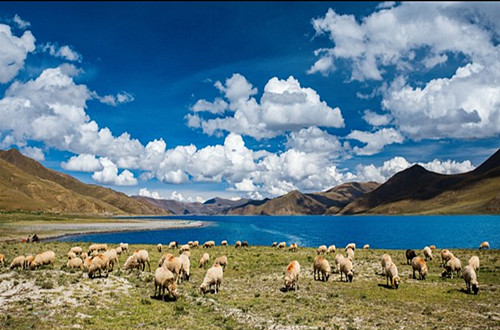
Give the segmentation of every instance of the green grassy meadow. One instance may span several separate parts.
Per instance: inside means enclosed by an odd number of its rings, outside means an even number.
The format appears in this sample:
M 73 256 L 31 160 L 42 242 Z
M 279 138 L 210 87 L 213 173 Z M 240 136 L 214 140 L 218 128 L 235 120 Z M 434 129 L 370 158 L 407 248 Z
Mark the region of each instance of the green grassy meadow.
M 6 267 L 0 268 L 0 329 L 49 328 L 65 328 L 120 329 L 128 328 L 211 329 L 215 328 L 231 329 L 266 328 L 289 329 L 309 328 L 350 329 L 381 328 L 387 329 L 432 328 L 468 328 L 483 329 L 500 327 L 500 250 L 452 250 L 464 266 L 472 255 L 479 255 L 482 267 L 478 273 L 479 295 L 466 294 L 463 278 L 440 278 L 442 268 L 438 257 L 428 263 L 430 273 L 425 281 L 411 279 L 411 268 L 407 265 L 403 250 L 356 250 L 354 262 L 355 277 L 352 283 L 341 283 L 332 256 L 327 256 L 333 271 L 328 282 L 313 281 L 312 263 L 316 255 L 314 248 L 300 248 L 297 253 L 266 247 L 255 247 L 236 249 L 232 246 L 207 249 L 191 249 L 191 279 L 179 285 L 180 295 L 178 301 L 163 301 L 152 298 L 154 291 L 153 275 L 161 255 L 154 245 L 130 245 L 130 251 L 141 248 L 148 250 L 151 261 L 151 272 L 133 271 L 129 273 L 115 269 L 108 277 L 89 279 L 85 272 L 65 270 L 67 252 L 71 246 L 79 245 L 86 249 L 90 243 L 43 242 L 38 244 L 0 243 L 0 252 L 7 257 Z M 224 277 L 219 294 L 200 294 L 198 289 L 207 269 L 198 268 L 198 261 L 204 252 L 209 252 L 211 263 L 218 255 L 227 255 L 229 264 L 224 271 Z M 49 249 L 56 252 L 57 260 L 55 267 L 48 266 L 39 270 L 9 270 L 8 266 L 14 257 L 20 255 L 37 254 Z M 385 276 L 381 275 L 380 256 L 384 253 L 389 253 L 398 267 L 402 282 L 398 290 L 387 288 Z M 301 265 L 300 291 L 281 292 L 286 265 L 295 258 Z M 121 265 L 132 252 L 126 252 L 119 257 Z

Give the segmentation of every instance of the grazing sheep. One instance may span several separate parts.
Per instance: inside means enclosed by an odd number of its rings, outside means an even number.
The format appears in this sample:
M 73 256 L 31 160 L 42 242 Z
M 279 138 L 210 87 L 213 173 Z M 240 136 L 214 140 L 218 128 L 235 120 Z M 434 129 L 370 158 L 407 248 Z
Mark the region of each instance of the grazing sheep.
M 211 240 L 213 241 L 207 241 L 203 244 L 203 248 L 208 248 L 215 247 L 215 241 Z
M 77 255 L 78 255 L 82 254 L 83 250 L 80 246 L 77 246 L 73 247 L 69 250 L 72 252 L 76 254 Z
M 437 248 L 436 247 L 435 245 L 431 245 L 429 246 L 432 251 L 433 251 Z
M 162 245 L 160 242 L 157 246 L 157 249 L 160 254 L 162 251 Z
M 161 258 L 160 258 L 158 263 L 158 267 L 160 267 L 164 264 L 165 260 L 166 260 L 172 256 L 174 255 L 170 253 L 166 253 L 164 254 L 163 254 Z
M 329 253 L 334 254 L 336 251 L 336 246 L 334 245 L 330 245 L 327 250 L 327 254 L 331 254 Z
M 347 258 L 351 260 L 352 262 L 354 259 L 354 250 L 350 248 L 346 250 L 347 254 Z
M 68 269 L 78 268 L 81 269 L 83 268 L 83 262 L 81 258 L 77 257 L 76 257 L 68 260 L 67 265 L 66 265 Z
M 337 271 L 340 272 L 340 265 L 339 265 L 342 260 L 343 258 L 344 260 L 344 256 L 340 253 L 336 255 L 334 261 L 335 259 L 335 263 L 337 267 Z
M 102 271 L 106 271 L 106 278 L 108 275 L 108 271 L 109 259 L 103 254 L 98 254 L 97 256 L 93 258 L 88 270 L 88 277 L 90 278 L 94 278 L 97 272 L 99 272 L 99 277 L 103 276 L 102 275 Z
M 208 253 L 204 253 L 202 257 L 199 262 L 199 268 L 202 268 L 203 267 L 208 263 L 209 259 L 210 258 Z
M 244 247 L 249 247 L 249 245 L 248 241 L 243 241 L 241 246 Z
M 397 267 L 392 261 L 388 261 L 385 266 L 386 282 L 387 285 L 389 285 L 389 279 L 391 282 L 391 287 L 394 286 L 397 290 L 400 282 L 400 278 L 398 275 L 398 271 Z
M 186 253 L 182 254 L 181 254 L 179 258 L 182 264 L 180 275 L 181 274 L 181 279 L 189 281 L 190 275 L 190 260 Z
M 365 244 L 363 247 L 363 249 L 369 249 L 369 244 Z
M 85 257 L 87 258 L 83 259 L 83 269 L 88 272 L 90 266 L 92 262 L 93 257 L 89 256 L 91 257 Z
M 223 240 L 221 243 L 221 246 L 228 246 L 228 244 L 227 240 Z
M 407 265 L 410 265 L 411 260 L 417 256 L 414 250 L 410 249 L 407 249 L 406 252 Z
M 235 244 L 235 248 L 241 247 L 242 245 L 241 246 L 241 241 L 237 241 Z
M 180 254 L 181 254 L 187 251 L 190 251 L 190 246 L 187 244 L 185 244 L 181 246 L 180 250 Z
M 2 267 L 4 267 L 5 257 L 3 254 L 0 254 L 0 263 Z
M 225 269 L 225 268 L 228 264 L 227 256 L 223 255 L 224 256 L 220 256 L 215 259 L 214 264 L 218 263 L 220 265 Z
M 451 259 L 454 255 L 447 249 L 442 249 L 440 253 L 442 264 L 444 266 L 445 266 L 447 261 Z
M 176 283 L 180 283 L 181 278 L 182 262 L 180 258 L 178 257 L 171 256 L 167 259 L 166 259 L 162 266 L 164 266 L 176 275 Z
M 416 278 L 415 274 L 415 270 L 419 272 L 419 277 L 421 280 L 425 280 L 426 275 L 428 271 L 428 269 L 426 263 L 424 259 L 420 257 L 416 257 L 412 259 L 413 278 L 415 279 Z
M 474 294 L 477 294 L 479 290 L 476 273 L 475 272 L 473 268 L 469 265 L 464 268 L 463 273 L 463 277 L 466 284 L 467 290 L 467 292 L 471 293 L 471 284 Z
M 423 250 L 423 253 L 426 261 L 429 258 L 431 260 L 433 259 L 432 250 L 427 246 L 425 246 Z
M 108 259 L 108 270 L 111 271 L 113 270 L 115 262 L 120 268 L 120 266 L 119 261 L 117 253 L 115 249 L 110 249 L 103 253 Z
M 142 265 L 142 271 L 146 270 L 145 269 L 145 265 L 147 262 L 148 266 L 148 271 L 151 272 L 149 256 L 148 252 L 145 250 L 136 250 L 133 254 L 137 262 L 138 263 Z
M 285 277 L 284 278 L 284 282 L 285 290 L 287 291 L 291 289 L 299 289 L 299 284 L 298 282 L 300 274 L 300 265 L 297 260 L 292 260 L 289 264 L 286 269 Z
M 169 249 L 174 249 L 178 247 L 178 243 L 179 242 L 173 241 L 169 243 Z
M 15 258 L 14 258 L 10 265 L 9 269 L 11 270 L 15 268 L 24 268 L 25 266 L 25 257 L 23 256 L 19 256 Z
M 121 247 L 122 251 L 126 251 L 128 252 L 129 245 L 127 244 L 129 243 L 120 243 L 119 246 Z
M 346 282 L 352 282 L 354 276 L 354 272 L 352 263 L 350 259 L 348 258 L 344 258 L 340 261 L 339 266 L 341 277 L 340 281 L 342 282 L 343 274 L 345 274 L 346 280 Z
M 42 266 L 43 265 L 47 265 L 54 264 L 55 260 L 55 253 L 52 251 L 46 251 L 42 253 L 37 255 L 36 255 L 34 260 L 29 264 L 30 269 L 33 270 L 38 268 Z
M 136 257 L 133 255 L 132 255 L 128 257 L 123 266 L 123 270 L 128 270 L 132 271 L 134 269 L 140 269 L 141 264 L 138 263 Z M 85 266 L 85 263 L 84 264 Z
M 356 244 L 354 243 L 348 243 L 350 244 L 346 245 L 345 249 L 346 253 L 349 248 L 353 250 L 354 252 L 356 248 Z
M 490 249 L 490 246 L 488 242 L 486 241 L 485 241 L 481 243 L 479 247 L 479 249 Z
M 194 241 L 192 247 L 194 248 L 198 248 L 199 246 L 199 242 L 198 241 Z
M 278 243 L 277 242 L 273 242 L 271 246 L 272 247 L 277 248 L 278 247 Z
M 203 282 L 200 286 L 200 292 L 204 294 L 205 293 L 211 289 L 212 285 L 216 286 L 215 287 L 215 293 L 218 293 L 223 277 L 223 271 L 222 267 L 218 264 L 216 263 L 209 269 L 208 269 L 203 281 Z
M 30 255 L 26 257 L 25 260 L 23 267 L 24 269 L 28 269 L 29 266 L 31 262 L 33 262 L 35 258 L 33 255 Z
M 292 243 L 289 248 L 289 251 L 294 252 L 296 252 L 298 249 L 298 244 L 296 243 Z
M 331 272 L 331 268 L 329 262 L 324 257 L 318 256 L 314 259 L 313 269 L 314 273 L 314 280 L 320 280 L 320 274 L 321 276 L 321 281 L 328 281 L 329 276 Z
M 451 279 L 453 279 L 453 272 L 457 271 L 457 278 L 462 270 L 462 266 L 461 263 L 459 259 L 453 256 L 451 259 L 446 262 L 445 268 L 442 274 L 443 277 L 448 276 L 446 275 L 451 274 Z
M 167 289 L 168 293 L 173 296 L 174 299 L 177 299 L 178 295 L 177 286 L 173 273 L 165 267 L 160 267 L 156 269 L 154 281 L 155 285 L 155 290 L 154 297 L 157 297 L 161 295 L 162 300 L 165 300 L 165 289 Z M 157 293 L 157 288 L 158 290 L 158 296 Z
M 88 257 L 88 254 L 85 252 L 84 251 L 81 255 L 81 259 L 84 260 Z
M 326 245 L 322 245 L 318 247 L 316 251 L 316 252 L 318 255 L 321 254 L 326 254 L 327 250 L 327 249 Z
M 468 265 L 472 267 L 475 270 L 473 271 L 478 271 L 480 267 L 480 262 L 479 257 L 475 256 L 473 256 L 469 259 L 468 264 Z
M 93 251 L 97 251 L 98 252 L 102 250 L 105 251 L 108 249 L 107 244 L 92 244 L 89 248 L 89 254 L 93 252 Z
M 123 251 L 121 247 L 119 245 L 116 249 L 115 247 L 115 250 L 117 254 L 117 255 L 121 255 L 121 254 Z
M 193 245 L 193 241 L 188 241 L 187 245 L 188 244 L 191 248 Z
M 70 251 L 68 253 L 68 259 L 76 258 L 76 254 L 74 252 Z
M 286 242 L 281 242 L 278 244 L 278 248 L 281 249 L 286 247 Z
M 385 273 L 386 265 L 390 262 L 392 262 L 392 258 L 387 254 L 383 254 L 381 258 L 382 274 L 387 274 Z

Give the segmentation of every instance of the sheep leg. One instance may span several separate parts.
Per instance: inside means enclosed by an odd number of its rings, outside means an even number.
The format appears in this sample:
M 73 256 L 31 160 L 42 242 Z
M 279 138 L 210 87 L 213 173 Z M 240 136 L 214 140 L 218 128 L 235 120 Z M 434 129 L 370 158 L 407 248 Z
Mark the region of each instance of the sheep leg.
M 149 260 L 146 260 L 146 261 L 148 265 L 148 269 L 150 273 L 151 271 L 151 269 Z M 145 266 L 144 267 L 145 269 Z
M 415 273 L 415 269 L 413 269 L 413 279 L 416 279 Z
M 343 272 L 342 271 L 340 272 L 341 278 L 340 280 L 342 283 L 343 279 Z

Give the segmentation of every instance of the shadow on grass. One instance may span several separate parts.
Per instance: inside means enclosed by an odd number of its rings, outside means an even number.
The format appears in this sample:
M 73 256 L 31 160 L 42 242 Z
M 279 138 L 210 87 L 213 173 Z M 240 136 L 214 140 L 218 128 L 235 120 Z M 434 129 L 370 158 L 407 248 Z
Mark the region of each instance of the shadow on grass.
M 384 284 L 378 284 L 379 287 L 383 287 L 387 289 L 397 290 L 395 288 L 390 285 Z
M 159 295 L 157 296 L 150 296 L 151 299 L 160 301 L 171 302 L 177 301 L 177 298 L 169 295 L 165 295 L 164 299 Z

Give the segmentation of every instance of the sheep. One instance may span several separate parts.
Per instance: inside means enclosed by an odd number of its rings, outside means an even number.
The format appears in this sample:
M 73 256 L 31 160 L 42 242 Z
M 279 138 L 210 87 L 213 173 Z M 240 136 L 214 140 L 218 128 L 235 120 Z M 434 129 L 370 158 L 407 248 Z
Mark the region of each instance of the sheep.
M 327 254 L 331 254 L 329 253 L 334 254 L 336 251 L 336 246 L 334 245 L 330 245 L 327 250 Z
M 81 259 L 84 260 L 88 257 L 88 254 L 85 252 L 84 251 L 81 255 Z
M 477 256 L 473 256 L 469 259 L 468 264 L 475 270 L 473 271 L 478 271 L 480 267 L 480 261 L 478 257 Z
M 320 274 L 321 276 L 321 281 L 328 281 L 329 276 L 331 272 L 331 268 L 329 262 L 324 257 L 318 256 L 314 259 L 313 269 L 314 273 L 314 280 L 320 280 Z
M 190 246 L 187 244 L 185 244 L 181 246 L 180 249 L 180 254 L 181 254 L 187 251 L 190 251 Z
M 208 263 L 209 259 L 210 258 L 208 253 L 204 253 L 202 257 L 199 262 L 199 268 L 202 268 L 203 267 Z
M 11 270 L 15 268 L 24 268 L 25 262 L 25 257 L 23 256 L 19 256 L 15 258 L 14 258 L 10 265 L 9 269 Z
M 383 254 L 381 258 L 382 274 L 387 274 L 385 273 L 386 265 L 390 262 L 392 262 L 392 258 L 387 254 Z
M 119 268 L 120 266 L 119 261 L 117 253 L 115 249 L 110 249 L 103 253 L 108 259 L 108 270 L 112 271 L 114 267 L 114 265 L 116 262 Z
M 363 247 L 363 249 L 369 249 L 369 244 L 365 244 Z
M 284 280 L 285 291 L 286 290 L 287 291 L 291 289 L 299 289 L 299 284 L 298 282 L 300 274 L 300 265 L 297 260 L 292 260 L 288 265 L 286 269 Z
M 87 258 L 83 259 L 83 265 L 82 265 L 84 270 L 88 272 L 90 266 L 92 262 L 93 257 L 89 256 L 91 257 L 85 257 Z
M 286 242 L 281 242 L 278 244 L 278 248 L 281 249 L 286 247 Z
M 440 253 L 442 264 L 444 266 L 445 266 L 447 261 L 451 259 L 454 255 L 447 249 L 442 249 Z
M 218 263 L 219 264 L 225 269 L 225 268 L 228 264 L 228 261 L 226 256 L 224 255 L 222 256 L 220 256 L 215 259 L 214 264 Z
M 128 251 L 129 246 L 128 243 L 120 243 L 119 246 L 119 248 L 120 246 L 123 252 L 125 251 L 129 252 Z
M 176 283 L 180 283 L 181 278 L 182 262 L 180 258 L 178 257 L 171 256 L 167 259 L 166 259 L 162 266 L 164 266 L 176 275 Z
M 162 245 L 160 242 L 157 246 L 157 249 L 160 254 L 162 251 Z
M 235 248 L 241 247 L 241 241 L 237 241 L 235 244 Z
M 289 251 L 296 252 L 298 249 L 298 244 L 296 243 L 292 243 L 289 248 Z
M 96 251 L 98 252 L 102 250 L 105 251 L 108 249 L 107 244 L 103 243 L 105 244 L 92 244 L 89 248 L 89 254 L 94 251 Z
M 199 246 L 199 242 L 198 241 L 194 241 L 192 247 L 194 248 L 198 248 Z
M 316 252 L 318 255 L 321 254 L 326 254 L 327 250 L 327 249 L 326 245 L 322 245 L 318 247 L 316 251 Z
M 249 245 L 248 241 L 243 241 L 241 246 L 244 247 L 249 247 Z
M 140 265 L 134 255 L 132 255 L 128 257 L 123 266 L 123 270 L 128 270 L 132 271 L 134 269 L 140 269 Z
M 222 267 L 218 264 L 216 263 L 209 269 L 208 269 L 203 281 L 203 282 L 200 286 L 200 292 L 204 294 L 205 293 L 214 285 L 215 287 L 215 293 L 218 293 L 223 277 L 223 271 Z
M 37 255 L 36 255 L 34 260 L 29 264 L 30 269 L 34 270 L 42 266 L 43 265 L 47 265 L 54 264 L 55 260 L 55 253 L 52 251 L 46 251 L 42 253 Z
M 479 249 L 490 249 L 490 246 L 488 242 L 486 241 L 485 241 L 481 243 L 479 247 Z
M 388 261 L 385 266 L 386 282 L 387 287 L 389 284 L 389 279 L 391 282 L 391 287 L 394 286 L 397 290 L 400 282 L 400 278 L 398 275 L 398 270 L 396 265 L 392 261 Z
M 76 257 L 68 260 L 67 265 L 66 265 L 68 269 L 77 268 L 82 269 L 83 267 L 83 262 L 81 258 L 80 257 Z
M 345 249 L 346 253 L 349 248 L 351 248 L 354 252 L 356 248 L 356 244 L 354 243 L 348 243 L 350 244 L 346 245 Z
M 106 255 L 102 254 L 98 254 L 97 256 L 93 258 L 88 270 L 88 277 L 90 278 L 94 278 L 97 271 L 98 273 L 99 271 L 99 277 L 103 276 L 102 275 L 102 271 L 106 271 L 106 278 L 108 275 L 108 270 L 109 260 Z
M 188 241 L 187 245 L 188 244 L 191 248 L 193 245 L 193 241 Z
M 165 267 L 158 267 L 155 272 L 155 276 L 154 280 L 155 286 L 155 291 L 154 296 L 157 297 L 161 295 L 163 301 L 165 298 L 165 289 L 167 289 L 168 293 L 172 295 L 175 300 L 178 296 L 177 285 L 175 281 L 173 273 Z M 158 296 L 156 293 L 158 288 Z
M 4 266 L 5 258 L 4 254 L 0 254 L 0 263 L 3 268 Z
M 215 247 L 215 241 L 211 240 L 213 241 L 207 241 L 203 244 L 203 248 L 208 248 Z
M 89 254 L 93 257 L 94 257 L 98 255 L 100 253 L 96 250 L 94 250 Z
M 271 246 L 272 247 L 277 248 L 278 247 L 278 243 L 277 242 L 273 242 Z
M 25 260 L 23 267 L 24 269 L 28 269 L 29 266 L 31 262 L 33 262 L 35 258 L 33 255 L 30 255 L 26 257 Z
M 476 273 L 475 272 L 472 266 L 469 265 L 464 268 L 463 273 L 463 277 L 466 284 L 468 294 L 469 293 L 471 292 L 471 284 L 472 286 L 472 290 L 476 296 L 479 290 Z
M 340 253 L 335 256 L 335 263 L 337 267 L 337 271 L 340 272 L 340 265 L 339 265 L 342 260 L 343 258 L 344 260 L 344 256 Z
M 179 258 L 182 264 L 181 271 L 181 277 L 184 281 L 185 280 L 189 281 L 190 275 L 190 261 L 189 257 L 185 254 L 181 254 Z
M 341 277 L 340 280 L 342 283 L 343 274 L 345 274 L 346 280 L 346 282 L 352 282 L 354 276 L 354 272 L 352 262 L 349 258 L 344 258 L 340 261 L 339 266 L 340 273 Z
M 78 255 L 82 254 L 83 250 L 80 246 L 75 246 L 71 248 L 70 251 L 76 254 L 77 255 Z
M 435 245 L 431 245 L 429 246 L 432 251 L 433 251 L 433 253 L 436 248 L 436 246 Z
M 151 272 L 149 256 L 148 252 L 145 250 L 136 250 L 133 254 L 133 255 L 137 261 L 137 263 L 141 264 L 142 266 L 142 271 L 146 270 L 145 269 L 145 265 L 147 262 L 148 266 L 148 271 Z
M 410 249 L 407 249 L 406 252 L 407 265 L 410 265 L 411 260 L 417 256 L 414 250 Z
M 426 261 L 429 258 L 431 260 L 433 259 L 432 250 L 427 246 L 425 246 L 423 250 L 423 253 Z
M 123 251 L 121 247 L 119 245 L 116 249 L 115 247 L 115 250 L 117 254 L 117 255 L 121 255 L 121 254 Z
M 413 278 L 415 279 L 416 278 L 415 273 L 416 269 L 419 272 L 419 276 L 421 280 L 425 280 L 428 270 L 426 263 L 424 259 L 420 257 L 416 257 L 412 259 Z
M 347 258 L 351 260 L 352 262 L 354 259 L 354 250 L 350 248 L 346 250 L 347 254 Z
M 170 253 L 167 253 L 163 254 L 158 263 L 158 267 L 160 267 L 164 264 L 165 260 L 169 259 L 169 258 L 174 255 Z
M 457 276 L 459 276 L 459 274 L 462 270 L 462 266 L 460 261 L 458 258 L 454 257 L 451 258 L 451 259 L 447 261 L 444 271 L 442 273 L 442 277 L 444 277 L 451 273 L 451 279 L 453 279 L 453 272 L 455 271 L 457 272 Z
M 76 254 L 74 252 L 70 251 L 68 253 L 68 259 L 76 258 Z
M 227 240 L 223 240 L 222 242 L 221 240 L 221 246 L 227 246 L 228 244 Z
M 169 249 L 174 249 L 178 247 L 178 243 L 175 241 L 171 241 L 169 244 Z

